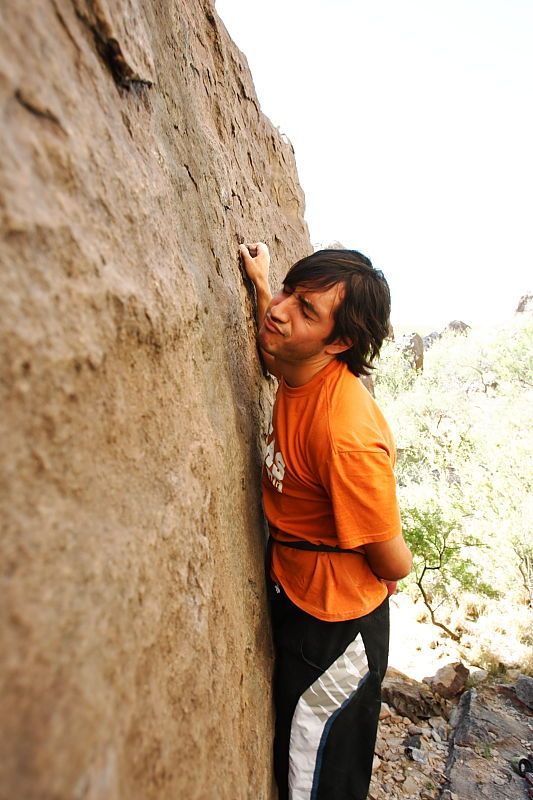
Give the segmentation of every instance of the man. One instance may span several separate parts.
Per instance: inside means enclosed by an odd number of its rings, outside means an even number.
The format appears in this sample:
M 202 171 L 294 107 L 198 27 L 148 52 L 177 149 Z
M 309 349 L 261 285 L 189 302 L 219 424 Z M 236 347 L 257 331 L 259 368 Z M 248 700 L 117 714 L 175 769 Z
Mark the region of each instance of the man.
M 280 800 L 363 800 L 368 793 L 380 707 L 380 686 L 387 666 L 389 622 L 386 581 L 394 581 L 410 573 L 411 555 L 402 537 L 393 473 L 395 446 L 385 419 L 358 376 L 368 374 L 389 329 L 390 297 L 386 280 L 367 258 L 354 250 L 322 250 L 296 263 L 287 274 L 281 290 L 272 298 L 268 282 L 270 255 L 264 243 L 240 247 L 243 265 L 257 293 L 258 341 L 268 370 L 280 380 L 267 445 L 263 478 L 263 503 L 270 530 L 269 555 L 270 595 L 276 659 L 274 690 L 276 713 L 274 765 Z

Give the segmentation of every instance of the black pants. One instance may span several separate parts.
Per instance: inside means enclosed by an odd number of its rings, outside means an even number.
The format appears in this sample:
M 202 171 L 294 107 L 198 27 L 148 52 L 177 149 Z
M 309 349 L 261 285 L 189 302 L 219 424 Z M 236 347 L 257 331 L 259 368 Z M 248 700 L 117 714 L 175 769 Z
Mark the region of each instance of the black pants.
M 387 667 L 389 634 L 389 608 L 387 599 L 374 611 L 361 618 L 339 622 L 325 622 L 305 613 L 291 602 L 281 588 L 269 581 L 269 589 L 276 658 L 274 685 L 276 720 L 274 747 L 274 767 L 280 800 L 365 800 L 370 781 L 381 699 L 381 683 Z

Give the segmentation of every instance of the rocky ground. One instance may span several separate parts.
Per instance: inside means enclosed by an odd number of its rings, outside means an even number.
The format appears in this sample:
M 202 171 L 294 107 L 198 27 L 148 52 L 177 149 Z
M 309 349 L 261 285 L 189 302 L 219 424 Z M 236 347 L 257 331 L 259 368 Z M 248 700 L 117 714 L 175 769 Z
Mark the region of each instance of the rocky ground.
M 422 800 L 432 800 L 439 797 L 440 790 L 446 782 L 445 769 L 448 751 L 447 741 L 450 729 L 449 725 L 442 717 L 433 717 L 418 724 L 413 722 L 407 717 L 398 714 L 384 702 L 382 707 L 380 728 L 374 762 L 374 774 L 368 800 L 379 800 L 399 798 L 422 798 Z
M 527 781 L 513 770 L 512 759 L 533 751 L 533 732 L 531 702 L 521 691 L 517 692 L 517 675 L 511 672 L 505 678 L 491 679 L 486 672 L 470 667 L 468 675 L 460 663 L 452 644 L 445 642 L 432 647 L 436 635 L 431 626 L 413 625 L 413 607 L 402 595 L 393 598 L 391 605 L 392 626 L 390 668 L 384 683 L 383 701 L 369 800 L 472 800 L 479 798 L 490 800 L 509 800 L 529 797 Z M 429 676 L 429 682 L 421 679 Z

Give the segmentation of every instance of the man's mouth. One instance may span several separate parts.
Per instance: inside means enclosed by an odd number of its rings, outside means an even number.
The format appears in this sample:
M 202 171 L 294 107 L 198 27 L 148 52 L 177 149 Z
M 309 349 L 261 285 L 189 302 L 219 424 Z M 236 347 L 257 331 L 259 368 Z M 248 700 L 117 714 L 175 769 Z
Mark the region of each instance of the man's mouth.
M 264 322 L 265 326 L 269 331 L 277 333 L 281 335 L 285 335 L 282 332 L 275 323 L 274 324 L 268 315 L 265 318 Z

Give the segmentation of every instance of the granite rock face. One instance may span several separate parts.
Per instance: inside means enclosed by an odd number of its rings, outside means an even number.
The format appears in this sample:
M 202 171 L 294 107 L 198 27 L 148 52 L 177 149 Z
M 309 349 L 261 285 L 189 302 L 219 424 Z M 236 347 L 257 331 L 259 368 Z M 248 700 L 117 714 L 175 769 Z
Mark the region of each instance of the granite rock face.
M 255 342 L 252 299 L 237 262 L 238 242 L 265 239 L 272 248 L 274 283 L 293 261 L 311 252 L 292 148 L 262 114 L 245 60 L 229 38 L 210 0 L 53 0 L 32 4 L 8 0 L 1 9 L 3 36 L 0 69 L 3 144 L 0 150 L 2 470 L 1 605 L 1 693 L 0 797 L 33 800 L 263 799 L 271 797 L 271 649 L 263 581 L 262 554 L 264 535 L 258 487 L 262 438 L 267 426 L 274 388 L 259 366 Z
M 506 686 L 484 686 L 479 689 L 471 689 L 463 694 L 459 703 L 455 729 L 451 738 L 446 770 L 449 788 L 448 793 L 443 793 L 441 798 L 454 797 L 469 800 L 484 798 L 491 800 L 505 800 L 527 796 L 527 789 L 524 781 L 511 767 L 513 759 L 524 754 L 532 733 L 531 718 L 516 703 L 513 692 Z

